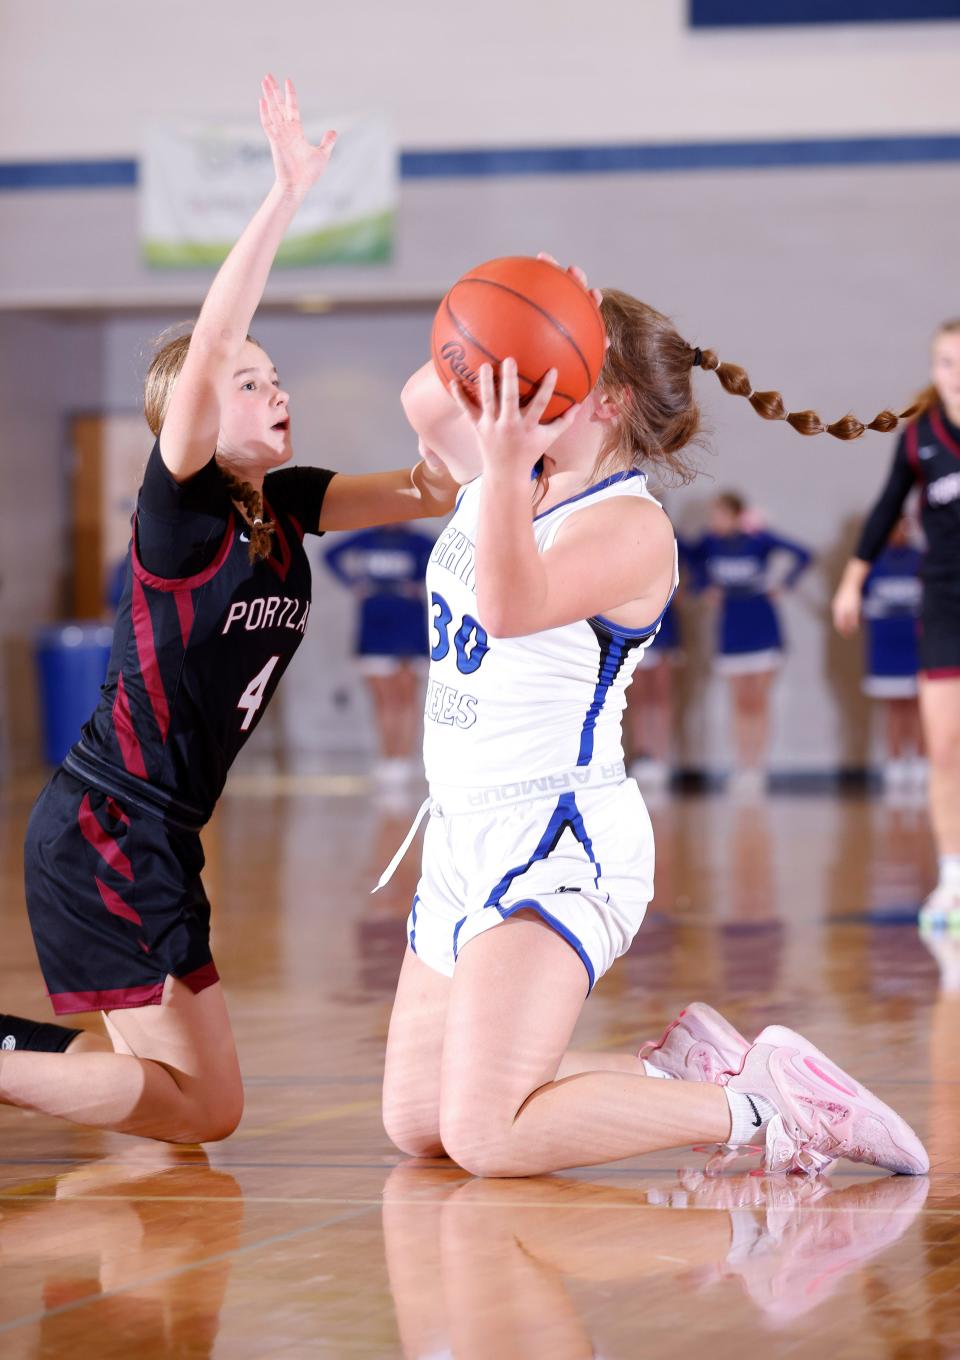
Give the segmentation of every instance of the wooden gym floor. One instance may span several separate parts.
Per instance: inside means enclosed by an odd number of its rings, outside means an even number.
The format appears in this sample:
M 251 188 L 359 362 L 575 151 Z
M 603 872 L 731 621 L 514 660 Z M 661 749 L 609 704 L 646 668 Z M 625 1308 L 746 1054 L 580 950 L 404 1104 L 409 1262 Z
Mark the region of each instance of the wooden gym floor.
M 717 795 L 667 799 L 652 808 L 658 839 L 658 896 L 631 952 L 595 990 L 577 1037 L 582 1046 L 635 1048 L 690 999 L 710 1000 L 750 1035 L 775 1017 L 800 1029 L 899 1108 L 927 1141 L 933 1164 L 929 1179 L 889 1178 L 842 1163 L 823 1181 L 701 1174 L 706 1155 L 688 1149 L 539 1180 L 478 1183 L 448 1163 L 406 1163 L 385 1140 L 377 1113 L 383 1043 L 418 863 L 412 852 L 386 891 L 371 899 L 368 889 L 402 837 L 419 796 L 380 806 L 362 780 L 237 776 L 206 836 L 217 960 L 231 1004 L 248 1094 L 242 1127 L 224 1144 L 181 1150 L 71 1128 L 46 1118 L 0 1109 L 0 1353 L 5 1359 L 211 1357 L 247 1360 L 353 1356 L 520 1360 L 637 1357 L 946 1357 L 960 1354 L 960 949 L 945 940 L 936 959 L 916 934 L 916 905 L 931 883 L 932 857 L 924 810 L 855 797 L 778 795 L 744 805 Z M 22 906 L 20 844 L 34 786 L 26 783 L 1 798 L 0 1010 L 49 1018 Z

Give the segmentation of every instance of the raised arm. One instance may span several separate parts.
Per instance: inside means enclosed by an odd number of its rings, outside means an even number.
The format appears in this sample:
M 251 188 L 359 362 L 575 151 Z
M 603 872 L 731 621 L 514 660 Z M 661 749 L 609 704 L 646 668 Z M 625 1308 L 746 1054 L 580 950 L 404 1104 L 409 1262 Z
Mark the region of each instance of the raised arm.
M 175 387 L 160 435 L 160 453 L 171 474 L 179 481 L 187 480 L 209 461 L 216 448 L 220 422 L 221 396 L 261 298 L 277 250 L 307 191 L 323 175 L 336 139 L 336 132 L 326 132 L 319 146 L 312 146 L 304 136 L 293 84 L 287 80 L 282 94 L 272 75 L 263 80 L 259 117 L 269 143 L 275 171 L 275 183 L 217 273 L 205 299 L 191 337 L 189 350 Z

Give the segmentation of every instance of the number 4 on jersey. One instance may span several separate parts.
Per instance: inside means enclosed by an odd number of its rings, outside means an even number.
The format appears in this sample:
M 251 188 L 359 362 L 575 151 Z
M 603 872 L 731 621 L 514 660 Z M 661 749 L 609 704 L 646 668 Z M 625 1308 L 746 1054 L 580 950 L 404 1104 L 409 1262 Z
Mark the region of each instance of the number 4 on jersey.
M 237 708 L 246 711 L 241 727 L 241 731 L 247 731 L 250 727 L 254 717 L 263 702 L 265 690 L 274 669 L 280 657 L 274 655 L 251 681 L 238 701 Z

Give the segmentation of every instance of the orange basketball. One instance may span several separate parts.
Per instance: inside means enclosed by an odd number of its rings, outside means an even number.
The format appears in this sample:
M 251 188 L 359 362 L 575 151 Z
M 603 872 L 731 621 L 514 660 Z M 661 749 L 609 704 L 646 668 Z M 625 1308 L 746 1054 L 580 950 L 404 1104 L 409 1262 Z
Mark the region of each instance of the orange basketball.
M 523 256 L 494 259 L 467 272 L 451 287 L 441 303 L 434 320 L 431 341 L 433 365 L 445 386 L 455 379 L 469 398 L 477 403 L 479 368 L 490 362 L 496 371 L 503 358 L 512 357 L 517 361 L 521 404 L 527 400 L 550 368 L 558 369 L 557 387 L 541 421 L 546 424 L 586 398 L 597 382 L 605 353 L 605 329 L 598 306 L 588 291 L 566 272 L 548 261 Z

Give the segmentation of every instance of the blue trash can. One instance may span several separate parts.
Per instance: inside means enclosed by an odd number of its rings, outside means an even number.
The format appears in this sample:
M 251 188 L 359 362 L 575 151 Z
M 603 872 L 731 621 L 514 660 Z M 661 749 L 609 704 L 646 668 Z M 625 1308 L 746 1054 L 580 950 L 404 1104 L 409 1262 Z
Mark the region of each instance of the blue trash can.
M 107 670 L 112 640 L 112 630 L 109 626 L 86 623 L 67 623 L 44 629 L 38 634 L 35 650 L 40 686 L 44 760 L 50 765 L 58 765 L 79 737 L 81 728 L 95 709 Z

